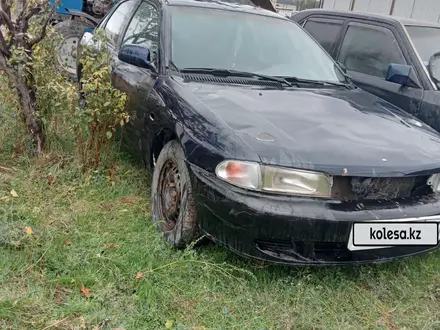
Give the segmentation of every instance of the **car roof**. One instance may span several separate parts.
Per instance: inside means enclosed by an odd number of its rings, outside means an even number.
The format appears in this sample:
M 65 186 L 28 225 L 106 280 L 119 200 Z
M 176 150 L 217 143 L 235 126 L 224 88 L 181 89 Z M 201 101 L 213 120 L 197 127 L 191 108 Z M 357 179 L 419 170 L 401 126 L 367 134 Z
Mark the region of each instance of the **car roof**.
M 277 13 L 270 10 L 263 8 L 268 6 L 267 4 L 270 0 L 252 0 L 245 1 L 249 4 L 238 3 L 233 0 L 222 1 L 218 0 L 165 0 L 166 3 L 170 5 L 185 6 L 189 6 L 203 8 L 228 10 L 238 12 L 243 12 L 263 15 L 272 17 L 276 18 L 280 18 L 288 20 L 287 18 Z M 243 2 L 244 0 L 240 0 Z
M 339 10 L 313 9 L 308 9 L 300 12 L 298 14 L 302 15 L 302 13 L 315 13 L 319 14 L 341 16 L 345 17 L 358 18 L 365 18 L 374 20 L 387 21 L 398 22 L 406 26 L 412 26 L 435 27 L 440 28 L 440 24 L 424 21 L 383 14 L 359 12 Z

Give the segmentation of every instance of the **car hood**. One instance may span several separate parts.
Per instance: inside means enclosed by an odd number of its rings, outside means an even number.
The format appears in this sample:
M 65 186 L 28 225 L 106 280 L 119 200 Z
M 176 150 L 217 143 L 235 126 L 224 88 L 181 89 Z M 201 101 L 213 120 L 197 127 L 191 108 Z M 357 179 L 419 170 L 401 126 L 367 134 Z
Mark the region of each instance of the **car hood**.
M 433 129 L 392 105 L 360 89 L 351 90 L 339 88 L 329 89 L 287 89 L 283 90 L 250 88 L 245 86 L 227 86 L 202 83 L 200 84 L 189 84 L 193 94 L 206 107 L 234 130 L 241 140 L 258 155 L 262 163 L 282 166 L 324 171 L 333 175 L 372 176 L 394 176 L 424 174 L 440 171 L 440 137 Z

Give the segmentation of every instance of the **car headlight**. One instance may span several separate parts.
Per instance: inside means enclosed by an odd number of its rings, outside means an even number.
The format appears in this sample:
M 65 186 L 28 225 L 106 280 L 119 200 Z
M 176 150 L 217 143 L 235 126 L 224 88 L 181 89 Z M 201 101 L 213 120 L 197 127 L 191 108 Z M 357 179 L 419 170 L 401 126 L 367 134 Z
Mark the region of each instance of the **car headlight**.
M 427 183 L 432 189 L 434 193 L 440 193 L 440 174 L 433 174 L 428 178 Z
M 303 196 L 320 197 L 330 197 L 332 184 L 333 184 L 332 177 L 324 173 L 304 170 L 282 168 L 273 166 L 261 165 L 257 163 L 232 160 L 228 160 L 220 163 L 216 169 L 216 176 L 229 183 L 244 188 L 254 190 Z

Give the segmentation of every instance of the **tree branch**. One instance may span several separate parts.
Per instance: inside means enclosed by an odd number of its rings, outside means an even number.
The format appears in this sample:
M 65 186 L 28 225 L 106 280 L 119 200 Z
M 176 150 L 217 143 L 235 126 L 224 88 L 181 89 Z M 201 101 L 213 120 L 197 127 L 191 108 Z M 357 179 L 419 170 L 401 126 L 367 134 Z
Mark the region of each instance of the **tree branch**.
M 2 32 L 0 28 L 0 52 L 4 54 L 5 56 L 9 56 L 9 48 L 5 40 Z
M 18 24 L 21 24 L 22 22 L 27 23 L 28 20 L 38 13 L 43 9 L 41 5 L 39 4 L 29 10 L 28 9 L 28 2 L 25 2 L 23 10 L 22 10 L 18 16 L 17 21 Z
M 0 53 L 0 71 L 2 71 L 8 74 L 9 76 L 10 72 L 9 69 L 7 65 L 7 60 L 4 54 L 2 53 Z
M 29 42 L 30 47 L 40 42 L 46 35 L 47 27 L 55 11 L 59 4 L 60 4 L 61 0 L 57 0 L 53 5 L 41 29 L 41 31 L 40 35 Z
M 15 0 L 16 15 L 18 18 L 22 17 L 23 14 L 26 10 L 28 6 L 28 4 L 27 0 Z M 18 24 L 18 19 L 17 22 Z
M 28 21 L 31 17 L 38 13 L 42 10 L 42 7 L 41 6 L 37 6 L 30 9 L 30 10 L 24 18 L 24 20 Z M 23 12 L 25 12 L 24 10 Z
M 15 31 L 13 24 L 10 18 L 5 11 L 1 8 L 0 9 L 0 26 L 4 23 L 6 24 L 11 33 Z
M 18 24 L 22 27 L 19 29 L 23 32 L 21 33 L 27 33 L 27 32 L 29 28 L 29 21 L 34 15 L 39 13 L 42 9 L 40 6 L 38 6 L 29 10 L 29 11 L 26 15 L 25 14 L 26 10 L 23 10 L 22 15 L 26 16 L 22 17 L 20 16 L 17 20 Z
M 11 15 L 10 9 L 11 5 L 8 1 L 9 0 L 0 0 L 0 8 L 3 9 L 8 16 L 9 18 Z

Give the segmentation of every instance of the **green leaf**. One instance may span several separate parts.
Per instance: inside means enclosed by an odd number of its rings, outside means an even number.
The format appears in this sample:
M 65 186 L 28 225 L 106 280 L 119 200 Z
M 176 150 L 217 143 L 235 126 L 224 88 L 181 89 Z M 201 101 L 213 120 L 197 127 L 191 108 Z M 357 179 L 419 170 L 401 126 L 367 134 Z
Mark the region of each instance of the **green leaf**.
M 112 132 L 108 131 L 106 133 L 107 138 L 110 139 L 112 138 Z

